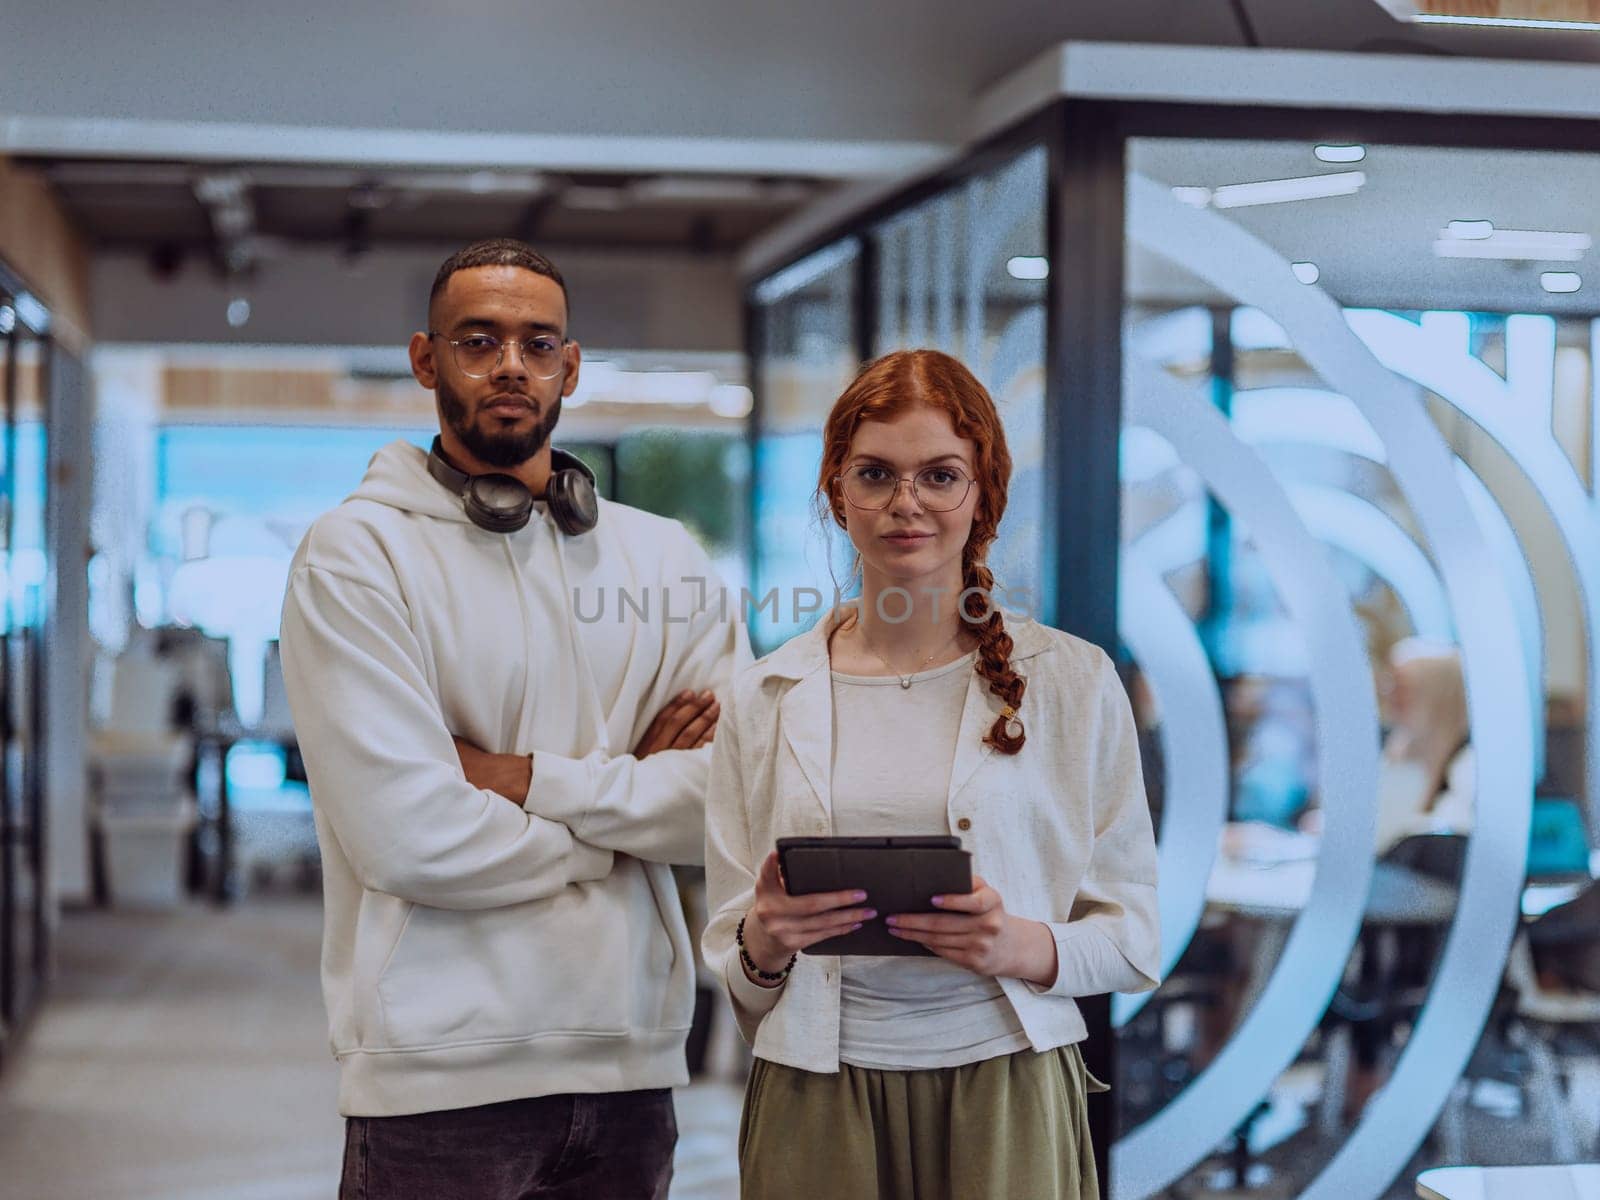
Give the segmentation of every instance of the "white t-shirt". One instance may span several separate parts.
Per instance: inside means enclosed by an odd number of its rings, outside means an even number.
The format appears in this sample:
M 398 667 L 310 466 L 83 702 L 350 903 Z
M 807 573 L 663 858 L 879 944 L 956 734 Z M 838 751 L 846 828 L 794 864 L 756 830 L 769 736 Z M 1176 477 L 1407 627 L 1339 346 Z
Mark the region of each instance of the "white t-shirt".
M 832 780 L 833 831 L 838 836 L 950 835 L 946 803 L 956 738 L 976 655 L 912 676 L 911 687 L 902 688 L 898 677 L 864 677 L 833 673 L 834 713 Z M 998 981 L 939 958 L 847 956 L 841 959 L 840 1062 L 859 1067 L 900 1070 L 941 1068 L 978 1062 L 1028 1048 L 1030 1044 Z

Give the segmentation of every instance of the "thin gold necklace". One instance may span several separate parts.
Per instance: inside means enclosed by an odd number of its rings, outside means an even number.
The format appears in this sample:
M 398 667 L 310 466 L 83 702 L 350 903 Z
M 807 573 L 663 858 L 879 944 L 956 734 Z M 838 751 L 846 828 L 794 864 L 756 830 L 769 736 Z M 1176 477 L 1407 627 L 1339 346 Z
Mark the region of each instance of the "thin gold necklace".
M 908 690 L 914 681 L 915 675 L 923 670 L 942 652 L 959 637 L 959 633 L 953 635 L 940 645 L 929 655 L 909 674 L 903 674 L 881 653 L 872 644 L 862 629 L 862 642 L 896 677 L 902 690 Z

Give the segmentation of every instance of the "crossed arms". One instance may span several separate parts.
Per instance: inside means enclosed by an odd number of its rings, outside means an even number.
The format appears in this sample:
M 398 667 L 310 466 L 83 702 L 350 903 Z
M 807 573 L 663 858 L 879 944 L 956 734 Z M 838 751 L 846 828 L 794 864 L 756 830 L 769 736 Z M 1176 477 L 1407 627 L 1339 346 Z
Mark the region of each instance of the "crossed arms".
M 642 760 L 655 753 L 666 750 L 694 750 L 711 745 L 720 713 L 720 704 L 711 691 L 694 692 L 686 690 L 671 699 L 658 713 L 632 753 L 634 760 Z M 498 754 L 486 751 L 457 735 L 453 739 L 466 780 L 477 788 L 493 792 L 521 807 L 528 803 L 534 771 L 535 754 Z
M 703 853 L 703 788 L 718 709 L 701 695 L 673 699 L 654 720 L 632 755 L 492 755 L 454 741 L 426 675 L 424 655 L 404 608 L 382 589 L 318 567 L 301 565 L 292 574 L 283 616 L 282 645 L 285 683 L 316 803 L 333 840 L 362 886 L 433 907 L 467 909 L 499 907 L 552 896 L 571 884 L 608 876 L 615 852 L 663 862 L 696 862 Z M 707 624 L 676 655 L 674 678 L 724 681 L 743 641 L 736 627 Z

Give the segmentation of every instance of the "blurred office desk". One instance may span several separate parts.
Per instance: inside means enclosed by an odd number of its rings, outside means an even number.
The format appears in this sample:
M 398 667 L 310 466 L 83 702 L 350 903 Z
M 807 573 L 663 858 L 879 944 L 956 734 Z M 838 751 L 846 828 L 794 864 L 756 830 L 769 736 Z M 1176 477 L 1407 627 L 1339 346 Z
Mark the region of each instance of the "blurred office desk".
M 1258 822 L 1231 822 L 1223 828 L 1206 891 L 1207 907 L 1229 914 L 1248 917 L 1267 922 L 1292 922 L 1307 905 L 1315 878 L 1319 840 L 1313 836 L 1281 830 Z
M 1600 1200 L 1600 1165 L 1585 1164 L 1568 1166 L 1446 1167 L 1424 1171 L 1416 1179 L 1416 1193 L 1423 1200 Z
M 1234 940 L 1247 972 L 1237 1001 L 1244 1012 L 1253 1006 L 1271 978 L 1295 922 L 1309 904 L 1319 863 L 1320 840 L 1314 836 L 1251 823 L 1230 823 L 1223 831 L 1219 851 L 1206 887 L 1206 907 L 1211 914 L 1240 919 Z M 1362 936 L 1371 936 L 1379 930 L 1422 926 L 1444 927 L 1450 923 L 1458 906 L 1456 888 L 1393 863 L 1376 862 L 1361 913 Z
M 1316 873 L 1319 840 L 1312 835 L 1285 831 L 1248 821 L 1227 824 L 1206 890 L 1207 907 L 1215 911 L 1252 918 L 1264 922 L 1292 922 L 1308 905 Z M 1375 862 L 1363 919 L 1367 925 L 1446 924 L 1452 919 L 1456 902 L 1456 888 L 1392 862 Z M 1585 879 L 1529 880 L 1522 889 L 1521 908 L 1524 919 L 1533 919 L 1578 895 L 1591 880 Z M 1600 867 L 1600 853 L 1593 855 L 1595 867 Z
M 1237 822 L 1224 829 L 1222 848 L 1207 884 L 1207 905 L 1215 910 L 1268 922 L 1291 922 L 1308 906 L 1318 866 L 1318 838 Z M 1369 925 L 1446 925 L 1453 917 L 1457 901 L 1456 888 L 1395 863 L 1375 863 L 1362 921 Z

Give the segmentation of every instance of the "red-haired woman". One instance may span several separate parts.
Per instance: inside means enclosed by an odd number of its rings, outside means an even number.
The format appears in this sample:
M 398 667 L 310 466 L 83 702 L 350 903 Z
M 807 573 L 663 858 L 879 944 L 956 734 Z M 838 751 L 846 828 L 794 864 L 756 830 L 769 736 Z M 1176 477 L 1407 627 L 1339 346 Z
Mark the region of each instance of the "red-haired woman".
M 720 720 L 709 787 L 707 865 L 712 917 L 703 940 L 707 959 L 723 972 L 740 1025 L 756 1053 L 739 1140 L 745 1198 L 1078 1198 L 1098 1195 L 1085 1114 L 1085 1092 L 1098 1089 L 1075 1044 L 1087 1035 L 1074 996 L 1154 987 L 1158 948 L 1154 847 L 1128 702 L 1106 654 L 1078 638 L 1003 613 L 985 557 L 1004 511 L 1011 463 L 993 399 L 957 359 L 924 349 L 891 354 L 866 366 L 835 404 L 826 424 L 817 502 L 860 554 L 861 597 L 741 674 Z M 932 898 L 933 914 L 878 913 L 862 891 L 790 898 L 772 849 L 779 836 L 957 834 L 974 856 L 974 891 Z M 928 957 L 839 957 L 798 952 L 874 919 L 934 952 Z

